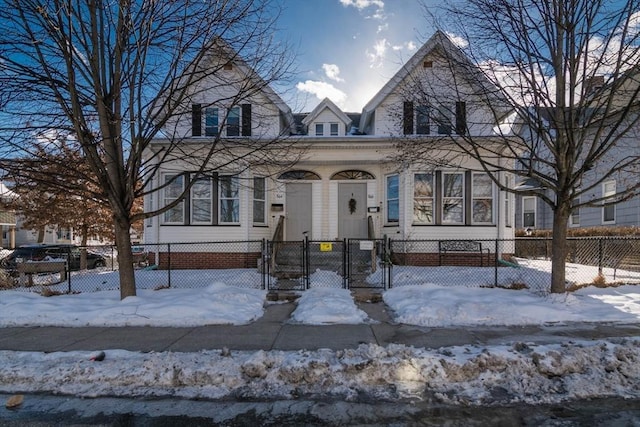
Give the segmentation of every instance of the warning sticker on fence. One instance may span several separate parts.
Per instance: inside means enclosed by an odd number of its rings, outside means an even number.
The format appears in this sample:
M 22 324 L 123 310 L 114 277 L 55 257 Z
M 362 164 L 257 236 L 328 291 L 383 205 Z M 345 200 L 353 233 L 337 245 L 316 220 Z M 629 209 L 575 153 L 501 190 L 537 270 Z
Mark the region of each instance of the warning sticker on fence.
M 324 242 L 320 243 L 320 251 L 323 252 L 328 252 L 332 251 L 332 243 L 328 242 Z

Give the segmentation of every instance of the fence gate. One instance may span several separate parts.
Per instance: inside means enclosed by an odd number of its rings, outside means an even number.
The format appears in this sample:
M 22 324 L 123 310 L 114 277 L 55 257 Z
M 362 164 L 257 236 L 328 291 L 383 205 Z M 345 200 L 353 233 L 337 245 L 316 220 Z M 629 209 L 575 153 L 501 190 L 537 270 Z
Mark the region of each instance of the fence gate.
M 268 290 L 307 290 L 311 282 L 316 286 L 351 288 L 374 288 L 385 289 L 388 282 L 388 267 L 381 260 L 386 259 L 386 248 L 383 240 L 361 239 L 346 239 L 333 241 L 267 241 L 264 263 L 267 277 L 266 281 Z
M 346 279 L 349 288 L 367 288 L 386 289 L 387 285 L 388 266 L 384 261 L 386 258 L 386 247 L 384 239 L 349 239 L 347 245 L 347 275 Z

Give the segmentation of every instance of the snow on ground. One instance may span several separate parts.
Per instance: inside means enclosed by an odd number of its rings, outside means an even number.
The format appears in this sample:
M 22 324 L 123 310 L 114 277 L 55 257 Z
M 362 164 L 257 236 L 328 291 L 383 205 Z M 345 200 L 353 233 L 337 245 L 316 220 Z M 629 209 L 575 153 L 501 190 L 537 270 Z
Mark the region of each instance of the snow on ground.
M 371 399 L 390 401 L 425 399 L 439 402 L 472 405 L 517 403 L 558 403 L 566 400 L 613 396 L 640 399 L 640 338 L 569 342 L 559 345 L 535 345 L 523 342 L 507 346 L 464 346 L 429 350 L 398 345 L 361 345 L 358 349 L 306 351 L 204 351 L 193 353 L 142 353 L 111 349 L 103 362 L 91 362 L 89 352 L 45 353 L 0 351 L 0 391 L 9 393 L 26 392 L 47 392 L 85 396 L 174 396 L 205 399 L 293 399 L 301 397 L 333 397 L 348 401 Z M 25 291 L 0 291 L 0 326 L 121 326 L 126 325 L 187 326 L 215 324 L 243 324 L 262 317 L 266 291 L 257 289 L 255 272 L 248 270 L 206 272 L 174 271 L 171 279 L 181 287 L 155 290 L 167 276 L 165 271 L 142 271 L 138 296 L 119 300 L 119 292 L 114 290 L 48 297 Z M 640 287 L 631 285 L 603 289 L 591 287 L 561 295 L 546 295 L 539 292 L 460 286 L 441 274 L 438 284 L 421 282 L 414 269 L 394 269 L 394 273 L 406 279 L 383 295 L 397 322 L 426 326 L 543 324 L 549 322 L 609 322 L 640 323 Z M 291 321 L 311 324 L 356 323 L 369 321 L 333 273 L 317 272 L 312 276 L 311 289 L 303 293 Z M 116 274 L 103 272 L 105 289 L 112 285 Z

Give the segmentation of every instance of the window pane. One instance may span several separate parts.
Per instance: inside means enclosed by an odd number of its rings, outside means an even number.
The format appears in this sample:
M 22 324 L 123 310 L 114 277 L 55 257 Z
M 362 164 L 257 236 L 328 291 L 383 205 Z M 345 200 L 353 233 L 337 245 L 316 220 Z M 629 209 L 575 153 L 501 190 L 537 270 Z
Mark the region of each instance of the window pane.
M 474 200 L 473 205 L 473 222 L 489 223 L 493 220 L 492 204 L 491 200 Z
M 429 199 L 414 199 L 414 223 L 433 223 L 433 201 Z
M 323 134 L 323 124 L 316 124 L 316 128 L 315 132 L 316 136 L 322 136 Z
M 430 110 L 428 106 L 417 106 L 416 109 L 416 134 L 430 134 L 430 122 L 429 118 Z
M 443 193 L 445 197 L 462 197 L 463 193 L 463 175 L 460 173 L 443 173 Z
M 227 136 L 239 136 L 240 124 L 240 107 L 234 107 L 229 110 L 227 120 Z
M 178 176 L 176 177 L 172 175 L 166 175 L 165 178 L 165 183 L 170 182 L 168 186 L 164 189 L 165 195 L 165 199 L 170 198 L 174 199 L 179 196 L 183 189 L 184 177 L 182 176 Z M 173 181 L 170 180 L 175 177 Z
M 331 123 L 330 126 L 330 135 L 333 136 L 337 136 L 338 134 L 338 124 L 336 123 Z
M 265 205 L 264 201 L 261 201 L 255 200 L 253 204 L 253 222 L 257 224 L 263 224 L 266 222 L 265 219 Z
M 399 179 L 398 175 L 395 175 L 387 177 L 387 222 L 399 222 Z
M 444 198 L 443 201 L 443 223 L 463 223 L 463 207 L 461 199 L 456 199 Z
M 261 177 L 254 177 L 253 181 L 254 185 L 253 192 L 253 222 L 259 224 L 266 224 L 266 194 L 265 179 Z
M 216 136 L 218 133 L 218 108 L 205 108 L 205 136 Z
M 427 173 L 418 173 L 414 175 L 414 202 L 413 223 L 433 223 L 433 208 L 434 204 L 433 199 L 433 174 Z
M 238 179 L 234 177 L 220 177 L 219 182 L 220 214 L 219 223 L 239 223 L 239 190 Z
M 184 176 L 180 175 L 179 176 L 173 175 L 164 175 L 164 183 L 168 185 L 164 188 L 163 192 L 164 206 L 171 204 L 180 196 L 183 190 Z M 175 206 L 164 213 L 163 218 L 165 223 L 184 223 L 184 202 L 180 202 Z
M 194 182 L 191 189 L 191 219 L 193 223 L 212 223 L 212 195 L 211 180 L 208 178 L 201 178 Z
M 484 173 L 473 173 L 473 197 L 492 197 L 492 181 L 488 174 Z
M 428 174 L 420 173 L 414 175 L 414 197 L 433 197 L 433 174 Z
M 397 175 L 395 175 L 387 178 L 387 198 L 390 199 L 397 199 L 399 194 L 399 179 Z

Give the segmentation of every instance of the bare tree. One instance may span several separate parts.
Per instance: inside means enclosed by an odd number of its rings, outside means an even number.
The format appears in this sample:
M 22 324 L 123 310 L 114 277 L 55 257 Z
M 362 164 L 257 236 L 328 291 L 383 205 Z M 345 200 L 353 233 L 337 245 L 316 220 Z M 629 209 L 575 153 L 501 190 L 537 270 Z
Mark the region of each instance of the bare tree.
M 0 78 L 9 91 L 20 95 L 9 101 L 5 113 L 10 116 L 0 130 L 6 157 L 35 155 L 34 138 L 52 129 L 72 135 L 80 147 L 101 192 L 112 212 L 120 263 L 119 273 L 122 298 L 136 294 L 131 247 L 130 228 L 133 221 L 156 215 L 173 206 L 169 205 L 155 212 L 135 213 L 132 207 L 136 199 L 162 189 L 151 179 L 164 162 L 179 160 L 192 166 L 191 173 L 205 175 L 223 164 L 284 162 L 283 147 L 279 138 L 255 141 L 237 141 L 232 148 L 217 135 L 203 144 L 184 143 L 185 134 L 176 133 L 176 117 L 184 113 L 199 90 L 212 84 L 229 89 L 229 102 L 238 102 L 268 89 L 269 85 L 287 76 L 291 65 L 290 50 L 273 37 L 279 7 L 268 0 L 103 1 L 99 0 L 64 1 L 5 0 L 0 10 L 3 31 L 0 35 Z M 223 72 L 229 63 L 242 63 L 246 72 L 242 78 Z M 190 190 L 188 185 L 174 205 Z M 154 145 L 158 137 L 164 137 L 162 144 Z
M 446 128 L 439 137 L 425 138 L 421 142 L 404 140 L 399 144 L 400 158 L 438 166 L 454 166 L 463 158 L 473 158 L 502 190 L 514 191 L 513 185 L 504 179 L 509 176 L 528 180 L 529 185 L 520 187 L 520 194 L 537 196 L 550 206 L 553 213 L 553 242 L 551 292 L 565 292 L 565 271 L 567 224 L 572 211 L 583 206 L 606 206 L 627 199 L 638 193 L 638 145 L 638 106 L 640 87 L 638 61 L 640 52 L 639 1 L 613 2 L 602 0 L 470 0 L 445 6 L 435 14 L 425 6 L 428 16 L 449 34 L 446 43 L 456 48 L 438 51 L 438 60 L 452 71 L 449 78 L 438 80 L 430 69 L 431 80 L 417 76 L 411 81 L 409 94 L 417 105 L 429 105 L 442 85 L 457 95 L 457 101 L 468 101 L 466 119 L 455 124 L 447 121 L 456 115 L 455 106 L 446 112 L 431 110 L 431 121 Z M 603 196 L 600 189 L 604 181 L 616 179 L 616 193 Z M 485 107 L 490 113 L 484 116 L 474 113 Z M 488 137 L 478 139 L 479 132 Z

